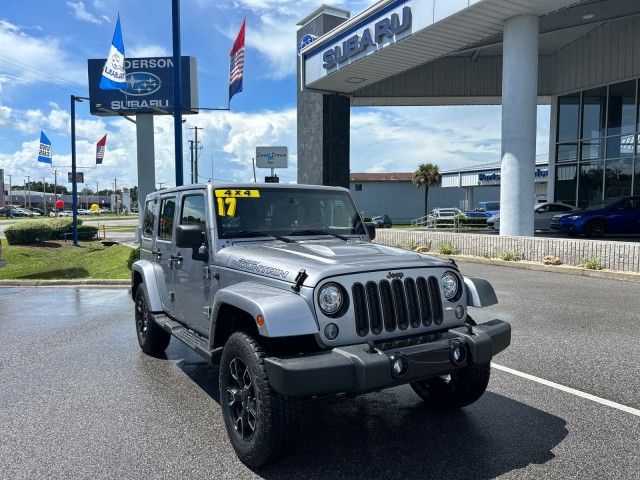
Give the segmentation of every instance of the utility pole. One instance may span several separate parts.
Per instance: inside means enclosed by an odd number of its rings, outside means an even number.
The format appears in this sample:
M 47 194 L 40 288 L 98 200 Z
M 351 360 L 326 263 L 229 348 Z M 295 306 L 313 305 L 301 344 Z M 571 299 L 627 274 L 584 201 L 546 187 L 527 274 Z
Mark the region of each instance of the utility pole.
M 117 204 L 117 178 L 118 177 L 114 178 L 114 205 L 116 213 L 116 214 L 118 213 Z
M 9 188 L 8 192 L 9 198 L 9 205 L 12 205 L 12 177 L 11 175 L 7 175 L 9 179 Z
M 198 130 L 202 130 L 202 128 L 197 126 L 191 127 L 189 128 L 194 130 L 194 136 L 195 138 L 193 142 L 194 147 L 192 147 L 192 154 L 194 157 L 192 160 L 192 165 L 193 179 L 192 183 L 198 183 L 199 179 L 198 170 L 198 151 L 199 149 L 198 144 L 199 144 L 198 137 Z M 193 149 L 196 149 L 194 154 Z
M 56 204 L 58 199 L 57 195 L 57 170 L 54 170 L 54 211 L 55 213 L 57 211 L 57 207 L 55 204 Z
M 194 142 L 193 140 L 189 140 L 190 146 L 190 154 L 191 180 L 191 184 L 194 184 Z

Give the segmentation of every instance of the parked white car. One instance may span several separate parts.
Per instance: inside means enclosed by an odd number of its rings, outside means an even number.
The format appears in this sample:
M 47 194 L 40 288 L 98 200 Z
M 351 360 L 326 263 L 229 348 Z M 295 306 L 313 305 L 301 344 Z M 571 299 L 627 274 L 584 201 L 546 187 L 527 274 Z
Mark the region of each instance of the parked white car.
M 536 205 L 534 209 L 534 230 L 550 230 L 551 219 L 556 215 L 571 212 L 577 210 L 577 208 L 573 206 L 561 203 L 548 202 Z M 488 227 L 497 230 L 500 228 L 500 214 L 496 214 L 488 219 L 487 222 Z
M 73 211 L 71 210 L 65 210 L 58 213 L 58 217 L 72 217 L 73 215 Z

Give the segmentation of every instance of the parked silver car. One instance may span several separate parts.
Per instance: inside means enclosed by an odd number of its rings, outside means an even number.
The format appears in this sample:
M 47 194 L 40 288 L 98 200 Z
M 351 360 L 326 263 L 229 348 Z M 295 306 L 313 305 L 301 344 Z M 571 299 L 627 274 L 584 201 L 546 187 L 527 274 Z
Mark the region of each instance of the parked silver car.
M 576 207 L 562 203 L 556 202 L 549 202 L 536 205 L 534 208 L 534 230 L 550 230 L 552 218 L 558 214 L 569 213 L 576 210 Z M 487 226 L 499 231 L 500 225 L 500 214 L 496 214 L 487 220 Z
M 227 432 L 239 459 L 253 468 L 264 464 L 276 452 L 286 448 L 305 399 L 342 394 L 353 395 L 408 383 L 431 409 L 461 408 L 481 398 L 488 384 L 492 357 L 510 345 L 511 325 L 498 319 L 477 326 L 468 313 L 469 307 L 484 307 L 498 302 L 488 281 L 463 277 L 455 263 L 406 250 L 374 244 L 375 227 L 364 223 L 347 189 L 329 187 L 249 184 L 245 185 L 194 185 L 155 192 L 146 198 L 141 237 L 141 259 L 133 264 L 131 290 L 135 306 L 135 323 L 139 345 L 146 354 L 161 354 L 174 336 L 207 359 L 219 364 L 219 397 Z

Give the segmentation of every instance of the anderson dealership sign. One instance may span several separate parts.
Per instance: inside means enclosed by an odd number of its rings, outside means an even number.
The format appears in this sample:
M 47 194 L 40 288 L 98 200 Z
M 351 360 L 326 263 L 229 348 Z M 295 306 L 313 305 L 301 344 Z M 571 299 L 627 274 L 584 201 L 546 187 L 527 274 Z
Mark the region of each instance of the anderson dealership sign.
M 303 53 L 305 65 L 305 83 L 309 85 L 317 80 L 359 60 L 401 41 L 416 32 L 434 23 L 434 10 L 433 1 L 413 0 L 396 0 L 383 7 L 360 20 L 354 19 L 353 23 L 345 22 L 344 29 L 324 42 L 321 38 L 308 45 Z
M 144 113 L 163 114 L 172 113 L 173 105 L 173 57 L 154 57 L 150 58 L 133 58 L 125 60 L 126 82 L 128 87 L 118 90 L 101 90 L 99 86 L 104 59 L 88 59 L 88 68 L 90 103 L 90 110 L 92 114 L 105 116 L 121 114 L 131 114 Z M 181 60 L 181 101 L 183 114 L 197 113 L 198 102 L 197 71 L 196 58 L 183 56 Z

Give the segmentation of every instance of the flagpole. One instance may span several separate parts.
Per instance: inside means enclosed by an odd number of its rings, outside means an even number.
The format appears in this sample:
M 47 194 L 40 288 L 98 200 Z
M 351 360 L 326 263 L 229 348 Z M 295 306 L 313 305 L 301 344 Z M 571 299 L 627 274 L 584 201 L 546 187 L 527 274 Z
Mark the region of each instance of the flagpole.
M 173 100 L 174 131 L 175 139 L 174 143 L 175 167 L 175 178 L 176 186 L 183 186 L 183 148 L 182 129 L 181 112 L 182 108 L 181 103 L 181 51 L 180 28 L 180 0 L 172 0 L 172 22 L 173 44 L 174 79 Z

